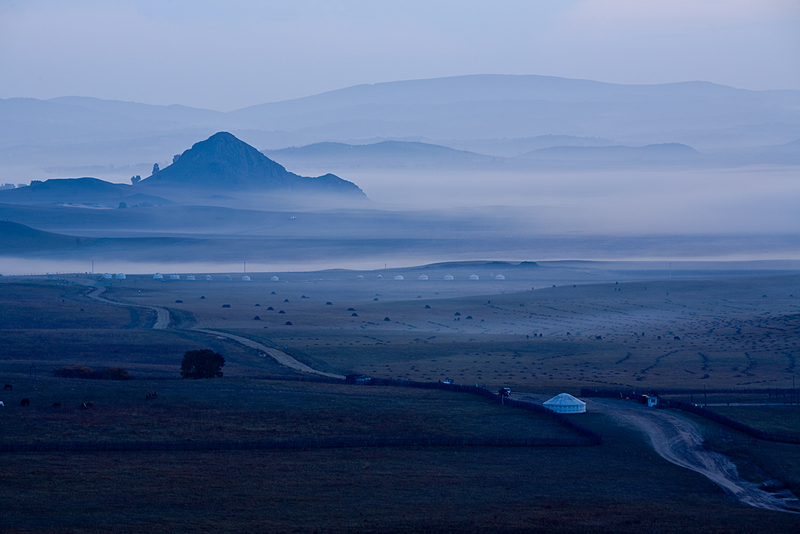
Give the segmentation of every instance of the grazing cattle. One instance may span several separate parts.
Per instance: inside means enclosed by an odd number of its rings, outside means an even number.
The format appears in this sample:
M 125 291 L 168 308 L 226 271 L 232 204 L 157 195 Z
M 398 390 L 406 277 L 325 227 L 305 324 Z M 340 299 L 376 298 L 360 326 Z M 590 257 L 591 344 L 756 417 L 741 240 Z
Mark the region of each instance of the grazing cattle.
M 20 404 L 22 406 L 30 406 L 30 399 L 28 398 L 22 398 Z
M 85 402 L 81 404 L 81 408 L 86 409 L 91 408 L 93 405 L 91 401 L 87 402 Z
M 13 386 L 10 384 L 5 384 L 3 390 L 5 391 L 9 391 L 13 390 Z
M 155 399 L 157 398 L 157 394 L 158 393 L 154 392 L 150 394 L 146 394 L 146 400 Z
M 61 407 L 61 403 L 60 402 L 56 402 L 52 404 L 53 409 L 54 408 L 59 408 Z

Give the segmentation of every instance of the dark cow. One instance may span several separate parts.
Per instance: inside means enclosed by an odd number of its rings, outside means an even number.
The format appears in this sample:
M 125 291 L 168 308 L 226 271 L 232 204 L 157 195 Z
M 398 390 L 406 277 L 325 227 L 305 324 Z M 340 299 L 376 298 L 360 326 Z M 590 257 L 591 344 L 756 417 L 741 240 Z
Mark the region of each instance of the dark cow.
M 9 391 L 13 390 L 13 386 L 10 384 L 5 384 L 3 388 L 4 391 Z
M 30 406 L 30 399 L 28 398 L 22 398 L 20 404 L 22 406 Z
M 61 407 L 61 403 L 60 402 L 56 402 L 52 404 L 53 409 L 54 408 L 59 408 Z

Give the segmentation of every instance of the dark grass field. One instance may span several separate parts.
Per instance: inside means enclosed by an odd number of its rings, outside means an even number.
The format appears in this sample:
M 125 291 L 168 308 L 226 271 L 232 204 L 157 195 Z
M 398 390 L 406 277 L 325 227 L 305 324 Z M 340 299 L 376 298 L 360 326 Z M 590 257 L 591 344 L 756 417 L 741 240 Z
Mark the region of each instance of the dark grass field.
M 197 453 L 5 454 L 0 475 L 0 495 L 4 504 L 0 527 L 3 532 L 388 532 L 794 532 L 800 525 L 797 516 L 761 511 L 734 503 L 706 478 L 672 465 L 655 455 L 639 436 L 598 416 L 588 423 L 605 435 L 603 446 L 574 448 L 405 448 Z
M 34 381 L 24 380 L 16 384 L 13 391 L 2 393 L 7 405 L 0 413 L 4 442 L 54 441 L 265 440 L 316 439 L 350 437 L 507 437 L 511 438 L 574 437 L 578 435 L 549 418 L 533 412 L 506 409 L 480 396 L 436 390 L 240 379 L 190 380 L 141 380 L 119 381 L 47 378 Z M 24 397 L 30 398 L 31 406 L 21 407 L 18 400 Z M 94 406 L 89 411 L 79 406 L 91 400 Z M 145 395 L 157 391 L 157 399 L 146 400 Z M 52 407 L 58 401 L 62 407 Z

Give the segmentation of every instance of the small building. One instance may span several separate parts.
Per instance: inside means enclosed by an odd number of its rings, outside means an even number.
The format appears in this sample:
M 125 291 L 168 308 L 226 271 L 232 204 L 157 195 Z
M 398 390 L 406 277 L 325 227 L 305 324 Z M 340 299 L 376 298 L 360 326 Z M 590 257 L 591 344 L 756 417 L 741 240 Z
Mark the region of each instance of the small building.
M 156 280 L 164 280 L 164 276 L 159 273 L 155 273 L 153 276 L 153 279 Z
M 112 279 L 112 275 L 109 273 L 104 273 L 102 276 L 102 278 L 106 280 L 110 280 Z
M 180 280 L 180 276 L 177 274 L 173 274 L 169 276 L 170 281 L 171 280 Z
M 469 280 L 474 281 L 475 281 L 479 280 L 479 276 L 475 274 L 473 274 L 469 276 Z
M 126 279 L 126 275 L 123 273 L 117 273 L 116 275 L 116 279 L 119 280 L 124 280 Z
M 454 279 L 453 275 L 449 274 L 447 274 L 444 276 L 444 280 L 446 281 L 450 281 L 454 280 Z
M 658 397 L 654 395 L 641 395 L 640 402 L 641 404 L 645 404 L 649 407 L 656 407 L 658 404 Z
M 567 393 L 562 393 L 544 402 L 543 405 L 547 408 L 557 413 L 586 413 L 586 403 L 575 397 Z
M 274 275 L 269 279 L 273 282 L 275 282 L 279 281 L 279 277 Z

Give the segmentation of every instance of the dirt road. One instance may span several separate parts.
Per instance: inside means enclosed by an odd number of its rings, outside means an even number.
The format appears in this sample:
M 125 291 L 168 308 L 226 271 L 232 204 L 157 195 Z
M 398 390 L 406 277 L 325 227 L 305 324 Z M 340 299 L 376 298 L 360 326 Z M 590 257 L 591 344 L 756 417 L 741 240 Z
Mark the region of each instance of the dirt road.
M 233 340 L 246 346 L 260 351 L 263 355 L 271 357 L 280 364 L 293 369 L 303 372 L 333 378 L 345 380 L 345 376 L 326 372 L 314 369 L 293 358 L 289 355 L 281 351 L 267 347 L 264 345 L 244 337 L 217 331 L 198 328 L 193 330 Z M 105 289 L 104 287 L 96 287 L 92 292 L 88 294 L 88 297 L 107 304 L 118 306 L 132 306 L 154 310 L 157 314 L 157 320 L 152 329 L 166 329 L 169 324 L 169 313 L 166 309 L 157 307 L 134 304 L 125 304 L 107 299 L 101 296 Z
M 124 304 L 107 299 L 101 296 L 105 291 L 107 289 L 103 287 L 96 287 L 92 292 L 87 295 L 88 297 L 98 301 L 117 306 L 131 306 L 149 309 L 155 311 L 157 314 L 157 318 L 156 322 L 153 326 L 153 329 L 166 329 L 169 324 L 169 313 L 167 309 L 143 305 L 129 304 Z
M 589 406 L 594 410 L 606 413 L 620 422 L 632 425 L 644 432 L 648 437 L 655 451 L 669 462 L 702 474 L 721 487 L 728 495 L 742 503 L 761 509 L 794 513 L 800 513 L 800 503 L 784 496 L 770 493 L 739 477 L 736 467 L 727 457 L 703 448 L 703 439 L 697 427 L 689 420 L 673 413 L 663 410 L 648 408 L 630 402 L 607 399 L 590 399 Z
M 280 364 L 285 366 L 302 372 L 319 375 L 331 378 L 342 379 L 346 378 L 342 375 L 320 371 L 312 368 L 300 362 L 289 355 L 281 351 L 267 347 L 262 344 L 247 338 L 219 331 L 197 328 L 193 330 L 233 340 L 246 346 L 260 351 L 265 355 L 271 357 Z

